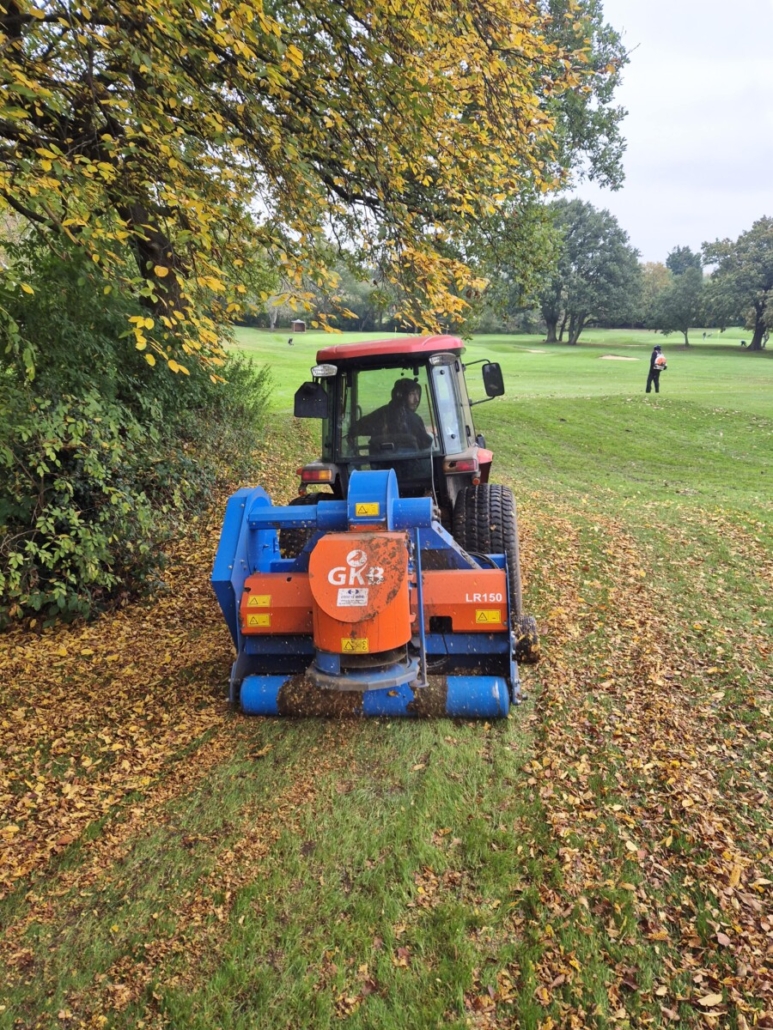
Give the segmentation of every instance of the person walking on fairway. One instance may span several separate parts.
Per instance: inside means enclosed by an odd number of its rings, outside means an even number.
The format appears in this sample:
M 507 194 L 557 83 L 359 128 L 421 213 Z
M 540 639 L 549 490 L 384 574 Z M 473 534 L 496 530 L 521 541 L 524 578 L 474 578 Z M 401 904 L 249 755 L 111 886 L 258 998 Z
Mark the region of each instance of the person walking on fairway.
M 655 345 L 651 355 L 649 372 L 646 385 L 646 393 L 650 393 L 654 383 L 655 392 L 659 394 L 659 380 L 661 372 L 665 370 L 667 366 L 665 357 L 659 345 Z

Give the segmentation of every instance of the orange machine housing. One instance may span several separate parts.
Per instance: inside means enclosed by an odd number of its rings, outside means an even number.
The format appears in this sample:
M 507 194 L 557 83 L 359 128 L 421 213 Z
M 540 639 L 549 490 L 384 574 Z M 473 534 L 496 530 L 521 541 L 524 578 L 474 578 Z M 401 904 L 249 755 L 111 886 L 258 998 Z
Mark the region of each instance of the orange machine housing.
M 320 539 L 310 557 L 308 573 L 255 573 L 246 579 L 240 605 L 241 631 L 247 635 L 312 635 L 316 648 L 333 653 L 374 654 L 405 646 L 416 629 L 416 591 L 411 598 L 408 570 L 408 540 L 405 532 L 359 532 L 332 533 Z M 425 630 L 431 631 L 430 618 L 446 617 L 453 633 L 506 632 L 508 627 L 506 574 L 500 569 L 428 571 L 423 573 Z
M 256 573 L 246 578 L 240 604 L 240 618 L 242 633 L 249 635 L 311 635 L 313 628 L 313 602 L 308 577 L 306 573 L 276 574 Z
M 423 596 L 426 626 L 429 631 L 431 617 L 448 617 L 453 632 L 506 632 L 508 627 L 507 588 L 505 571 L 497 569 L 483 570 L 426 571 L 423 575 Z
M 412 617 L 410 609 L 408 569 L 408 535 L 403 532 L 360 532 L 330 533 L 321 538 L 311 554 L 309 564 L 309 581 L 314 602 L 313 628 L 315 647 L 327 652 L 371 654 L 388 651 L 406 645 L 412 637 Z

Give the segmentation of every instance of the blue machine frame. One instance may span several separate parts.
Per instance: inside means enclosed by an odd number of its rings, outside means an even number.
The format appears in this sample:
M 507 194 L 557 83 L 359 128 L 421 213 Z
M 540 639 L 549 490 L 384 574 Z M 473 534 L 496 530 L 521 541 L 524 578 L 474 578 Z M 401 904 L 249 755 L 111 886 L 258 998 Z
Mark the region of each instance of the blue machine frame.
M 467 718 L 497 718 L 507 716 L 510 703 L 521 700 L 513 632 L 485 633 L 426 632 L 422 588 L 422 557 L 433 551 L 443 551 L 445 567 L 459 569 L 506 568 L 506 555 L 487 555 L 483 561 L 465 552 L 433 516 L 431 498 L 400 499 L 394 470 L 352 472 L 347 500 L 324 500 L 313 506 L 275 506 L 261 487 L 239 489 L 228 501 L 211 581 L 237 652 L 230 679 L 230 700 L 249 715 L 340 714 L 390 716 L 446 715 Z M 376 525 L 388 531 L 407 530 L 412 542 L 409 575 L 419 617 L 415 644 L 417 676 L 412 682 L 382 686 L 377 669 L 371 672 L 369 685 L 342 683 L 340 690 L 322 688 L 309 681 L 308 672 L 316 653 L 312 638 L 304 635 L 248 636 L 241 633 L 239 606 L 247 577 L 255 573 L 306 573 L 311 552 L 322 534 Z M 310 529 L 311 538 L 297 558 L 282 558 L 279 548 L 279 529 Z M 451 667 L 456 674 L 432 675 L 432 670 L 439 662 Z M 379 516 L 356 514 L 362 504 L 371 512 L 376 504 Z M 480 673 L 487 666 L 496 666 L 496 674 Z M 512 623 L 508 596 L 508 627 Z

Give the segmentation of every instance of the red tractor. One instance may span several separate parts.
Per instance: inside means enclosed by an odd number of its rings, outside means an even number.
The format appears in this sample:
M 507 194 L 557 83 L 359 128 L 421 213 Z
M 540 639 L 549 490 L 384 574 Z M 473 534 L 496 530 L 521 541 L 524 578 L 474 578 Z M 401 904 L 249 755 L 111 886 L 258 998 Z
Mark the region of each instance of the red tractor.
M 539 658 L 539 644 L 535 620 L 523 613 L 516 507 L 511 490 L 499 484 L 488 483 L 493 455 L 474 428 L 471 407 L 480 402 L 469 399 L 464 372 L 462 340 L 452 336 L 408 337 L 329 346 L 319 351 L 311 379 L 295 393 L 294 416 L 320 419 L 322 423 L 322 456 L 302 468 L 299 494 L 290 505 L 315 505 L 321 500 L 346 500 L 351 474 L 357 470 L 394 470 L 401 498 L 432 497 L 440 522 L 464 551 L 474 555 L 505 555 L 516 660 L 531 664 Z M 482 378 L 487 400 L 505 393 L 500 365 L 482 361 Z M 283 555 L 297 554 L 309 541 L 309 531 L 287 528 L 279 534 Z M 435 549 L 422 558 L 424 569 L 443 568 L 446 552 Z

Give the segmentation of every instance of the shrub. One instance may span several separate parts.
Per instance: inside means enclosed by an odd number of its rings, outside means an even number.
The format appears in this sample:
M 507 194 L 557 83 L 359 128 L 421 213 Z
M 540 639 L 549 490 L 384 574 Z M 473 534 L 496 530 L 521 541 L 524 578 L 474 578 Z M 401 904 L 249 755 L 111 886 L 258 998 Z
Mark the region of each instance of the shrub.
M 240 358 L 229 359 L 224 370 L 226 384 L 213 384 L 206 370 L 192 362 L 189 376 L 176 375 L 161 365 L 152 370 L 124 336 L 132 306 L 117 290 L 106 294 L 96 272 L 75 254 L 70 261 L 55 260 L 48 254 L 36 262 L 34 248 L 24 251 L 24 279 L 34 287 L 33 295 L 6 290 L 0 305 L 15 336 L 0 347 L 0 626 L 15 618 L 45 623 L 61 617 L 89 616 L 114 599 L 145 592 L 159 582 L 164 563 L 163 543 L 185 518 L 208 503 L 222 467 L 246 457 L 253 437 L 262 431 L 269 385 L 269 373 Z M 34 354 L 35 378 L 30 382 L 25 352 Z
M 57 615 L 87 615 L 128 580 L 135 591 L 157 571 L 156 549 L 162 536 L 142 481 L 148 463 L 147 434 L 124 407 L 90 392 L 81 398 L 40 399 L 30 402 L 24 394 L 3 398 L 3 420 L 0 424 L 0 463 L 5 473 L 0 481 L 0 524 L 4 528 L 0 549 L 0 593 L 6 618 L 40 612 L 47 620 Z

